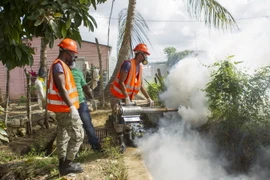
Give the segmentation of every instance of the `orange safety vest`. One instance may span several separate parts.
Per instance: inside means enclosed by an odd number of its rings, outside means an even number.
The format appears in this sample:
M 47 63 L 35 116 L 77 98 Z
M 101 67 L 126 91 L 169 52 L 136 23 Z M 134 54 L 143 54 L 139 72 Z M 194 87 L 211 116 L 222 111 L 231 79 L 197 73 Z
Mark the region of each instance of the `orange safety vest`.
M 65 79 L 65 87 L 72 102 L 78 110 L 79 106 L 79 102 L 78 95 L 75 82 L 72 74 L 69 67 L 62 61 L 60 59 L 56 59 L 53 63 L 50 70 L 48 81 L 48 87 L 47 92 L 48 90 L 47 101 L 47 109 L 54 112 L 70 112 L 70 108 L 69 108 L 61 97 L 57 88 L 54 82 L 53 75 L 53 65 L 59 62 L 62 65 L 64 73 Z
M 140 65 L 140 68 L 139 73 L 136 77 L 136 60 L 134 59 L 132 59 L 128 61 L 130 61 L 131 65 L 130 71 L 129 71 L 126 79 L 124 82 L 127 92 L 127 93 L 131 100 L 133 99 L 136 94 L 140 91 L 141 85 L 142 69 L 142 65 Z M 125 97 L 120 88 L 119 79 L 120 81 L 120 73 L 121 69 L 120 69 L 117 75 L 110 88 L 110 90 L 113 96 L 114 96 L 121 99 L 125 98 Z

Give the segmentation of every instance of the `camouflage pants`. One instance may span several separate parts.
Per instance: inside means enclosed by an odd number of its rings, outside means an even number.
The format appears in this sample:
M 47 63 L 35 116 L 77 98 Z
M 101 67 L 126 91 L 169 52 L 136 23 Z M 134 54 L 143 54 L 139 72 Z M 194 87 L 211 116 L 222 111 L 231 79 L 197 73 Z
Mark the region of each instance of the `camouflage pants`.
M 81 120 L 71 119 L 69 111 L 68 113 L 55 113 L 58 127 L 57 128 L 57 144 L 58 158 L 60 159 L 66 157 L 66 159 L 70 160 L 74 160 L 75 156 L 78 152 L 81 145 L 83 141 L 84 135 L 84 131 L 82 126 L 82 122 Z

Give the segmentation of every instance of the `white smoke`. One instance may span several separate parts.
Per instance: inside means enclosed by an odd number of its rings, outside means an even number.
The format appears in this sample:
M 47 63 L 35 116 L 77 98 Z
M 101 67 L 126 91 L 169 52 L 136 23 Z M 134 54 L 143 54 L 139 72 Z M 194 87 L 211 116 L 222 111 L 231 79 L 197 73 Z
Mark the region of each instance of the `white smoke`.
M 250 72 L 259 67 L 269 65 L 270 50 L 270 20 L 267 18 L 258 18 L 260 19 L 251 20 L 246 23 L 238 24 L 241 30 L 231 33 L 224 33 L 215 31 L 207 32 L 197 30 L 197 41 L 198 49 L 207 52 L 205 56 L 196 58 L 192 56 L 182 60 L 171 69 L 165 83 L 169 89 L 160 96 L 168 108 L 178 108 L 178 112 L 181 117 L 175 118 L 169 118 L 161 120 L 160 128 L 157 132 L 144 137 L 138 146 L 142 151 L 146 165 L 155 180 L 176 180 L 180 179 L 187 180 L 210 180 L 214 179 L 223 180 L 254 180 L 267 179 L 268 173 L 258 165 L 255 165 L 247 175 L 243 175 L 233 176 L 227 173 L 225 169 L 227 162 L 223 159 L 221 154 L 216 154 L 215 148 L 212 144 L 211 140 L 203 137 L 198 133 L 188 128 L 187 124 L 191 124 L 191 127 L 197 127 L 207 122 L 208 113 L 205 94 L 202 90 L 210 80 L 210 73 L 212 69 L 207 67 L 218 60 L 222 60 L 231 55 L 235 55 L 232 61 L 243 61 L 240 67 Z
M 192 57 L 193 58 L 187 58 L 181 61 L 177 64 L 175 66 L 170 72 L 167 78 L 166 84 L 168 88 L 167 91 L 161 94 L 161 98 L 165 103 L 166 107 L 178 108 L 179 114 L 183 117 L 184 121 L 191 123 L 196 126 L 201 125 L 205 123 L 207 119 L 206 118 L 208 113 L 207 108 L 205 103 L 206 101 L 205 93 L 201 90 L 205 88 L 206 83 L 209 81 L 209 73 L 207 68 L 201 64 L 200 59 Z
M 212 142 L 207 138 L 202 136 L 197 132 L 188 128 L 178 119 L 169 119 L 165 118 L 161 120 L 162 122 L 162 127 L 156 133 L 145 136 L 143 140 L 140 142 L 139 147 L 141 149 L 145 163 L 154 180 L 177 180 L 181 179 L 186 180 L 227 180 L 256 180 L 265 179 L 262 175 L 264 176 L 258 167 L 256 173 L 252 173 L 249 175 L 238 175 L 236 176 L 230 175 L 226 172 L 224 167 L 228 164 L 223 158 L 222 154 L 217 154 Z

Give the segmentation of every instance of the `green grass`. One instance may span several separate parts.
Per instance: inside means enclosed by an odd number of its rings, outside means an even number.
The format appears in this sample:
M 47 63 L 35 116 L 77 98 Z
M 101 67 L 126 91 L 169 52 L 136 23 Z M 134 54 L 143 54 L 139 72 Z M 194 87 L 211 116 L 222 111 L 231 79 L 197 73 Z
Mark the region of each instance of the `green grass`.
M 8 171 L 11 176 L 9 177 L 15 177 L 18 179 L 45 179 L 56 179 L 60 180 L 64 178 L 59 178 L 58 165 L 58 159 L 56 154 L 53 154 L 49 157 L 45 157 L 44 153 L 40 153 L 36 151 L 33 147 L 30 152 L 23 156 L 17 156 L 13 154 L 9 154 L 3 151 L 0 151 L 0 158 L 1 164 L 8 168 Z M 107 162 L 103 168 L 102 173 L 104 179 L 108 179 L 127 180 L 127 174 L 123 159 L 123 155 L 119 153 L 119 149 L 113 142 L 112 138 L 108 137 L 102 142 L 105 151 L 103 153 L 99 153 L 95 152 L 88 147 L 82 146 L 83 147 L 79 152 L 76 161 L 86 164 L 89 162 L 92 162 L 98 159 L 106 159 L 106 163 Z

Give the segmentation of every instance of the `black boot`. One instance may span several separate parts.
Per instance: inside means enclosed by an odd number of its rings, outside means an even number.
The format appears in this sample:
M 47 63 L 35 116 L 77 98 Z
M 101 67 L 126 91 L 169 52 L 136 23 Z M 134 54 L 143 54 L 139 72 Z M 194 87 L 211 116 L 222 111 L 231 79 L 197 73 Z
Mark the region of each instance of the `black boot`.
M 95 151 L 103 153 L 104 152 L 106 151 L 102 148 L 102 147 L 100 143 L 99 142 L 97 143 L 93 145 L 92 144 L 92 149 Z
M 79 173 L 83 172 L 83 169 L 79 163 L 72 163 L 71 160 L 64 160 L 64 158 L 60 158 L 62 159 L 59 159 L 59 170 L 60 176 L 62 176 L 66 175 L 70 173 Z
M 60 173 L 62 168 L 63 168 L 65 160 L 65 158 L 61 158 L 60 160 L 59 158 L 59 166 L 58 167 Z
M 61 169 L 64 165 L 66 157 L 65 159 L 65 157 L 60 159 L 59 160 L 59 170 L 61 166 Z M 81 167 L 80 163 L 76 163 L 75 161 L 75 163 L 73 162 L 69 163 L 73 166 L 77 166 Z

